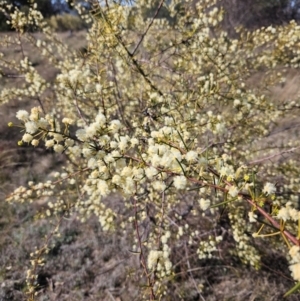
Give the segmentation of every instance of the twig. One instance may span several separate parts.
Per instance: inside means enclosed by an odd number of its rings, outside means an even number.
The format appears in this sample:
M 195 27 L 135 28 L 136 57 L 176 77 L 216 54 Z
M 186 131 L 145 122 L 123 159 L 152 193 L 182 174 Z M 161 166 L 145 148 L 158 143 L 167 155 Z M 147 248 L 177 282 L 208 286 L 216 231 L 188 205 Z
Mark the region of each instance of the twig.
M 300 147 L 295 147 L 293 148 L 292 148 L 288 150 L 283 151 L 279 153 L 274 154 L 264 158 L 252 161 L 247 164 L 250 165 L 251 165 L 263 162 L 267 160 L 268 160 L 272 159 L 278 156 L 280 156 L 286 153 L 290 153 L 300 148 Z
M 142 35 L 141 38 L 137 44 L 135 48 L 131 54 L 132 58 L 133 57 L 138 49 L 144 38 L 148 32 L 153 23 L 155 18 L 156 18 L 164 2 L 164 0 L 160 0 L 162 1 L 160 2 L 155 13 L 147 27 L 145 31 Z
M 240 196 L 246 201 L 258 210 L 271 224 L 273 226 L 277 229 L 281 231 L 281 233 L 287 237 L 294 245 L 300 246 L 300 241 L 293 235 L 288 231 L 286 230 L 282 230 L 282 228 L 278 222 L 268 213 L 253 200 L 251 198 L 249 195 L 243 193 L 239 193 L 238 196 Z M 214 174 L 216 176 L 220 177 L 220 175 L 215 171 L 211 168 L 209 166 L 208 170 Z M 232 184 L 225 180 L 223 180 L 225 184 L 229 185 L 227 186 L 232 186 Z
M 188 259 L 188 251 L 187 246 L 185 241 L 184 248 L 185 246 L 185 251 L 187 259 L 186 261 L 188 269 L 188 273 L 189 273 L 195 288 L 198 294 L 202 300 L 202 301 L 206 301 L 205 300 L 198 288 L 198 287 L 192 273 L 190 272 L 191 268 L 190 263 Z
M 139 229 L 138 221 L 137 202 L 137 198 L 135 197 L 133 197 L 134 203 L 134 216 L 135 214 L 134 224 L 137 236 L 138 243 L 140 250 L 140 262 L 143 267 L 145 273 L 147 278 L 148 286 L 150 289 L 150 300 L 155 300 L 155 295 L 153 287 L 153 284 L 151 280 L 151 277 L 148 270 L 144 254 L 143 249 L 140 232 Z
M 272 217 L 262 208 L 258 205 L 252 200 L 250 198 L 246 198 L 246 201 L 253 206 L 269 221 L 275 228 L 280 230 L 281 228 L 279 223 Z M 295 245 L 300 246 L 300 242 L 299 241 L 296 237 L 286 230 L 283 230 L 282 233 L 283 234 Z
M 106 292 L 111 299 L 112 301 L 116 301 L 116 300 L 113 296 L 109 290 L 106 290 Z
M 37 101 L 38 99 L 38 103 L 39 103 L 41 108 L 44 115 L 46 115 L 46 112 L 42 102 L 39 96 L 38 95 Z
M 124 49 L 134 65 L 139 73 L 141 74 L 145 81 L 149 84 L 151 88 L 155 91 L 161 96 L 163 97 L 164 95 L 159 88 L 156 87 L 148 77 L 147 75 L 136 59 L 134 58 L 132 54 L 126 46 L 121 37 L 113 32 L 114 32 L 111 24 L 103 12 L 101 7 L 99 7 L 101 14 L 103 18 L 110 28 L 111 29 L 114 36 L 119 43 Z
M 257 209 L 275 228 L 279 230 L 295 245 L 300 246 L 300 241 L 292 234 L 289 231 L 285 230 L 281 230 L 281 228 L 278 222 L 268 213 L 253 200 L 251 199 L 250 195 L 239 192 L 238 196 L 242 197 L 242 198 Z M 205 183 L 201 180 L 194 178 L 187 178 L 189 181 L 195 183 L 214 188 L 220 191 L 227 192 L 228 192 L 228 188 L 222 187 L 218 185 L 207 183 Z M 179 175 L 179 174 L 169 170 L 164 170 L 163 168 L 155 167 L 157 170 L 162 171 L 168 174 L 173 175 Z M 143 161 L 139 159 L 134 157 L 125 155 L 124 157 L 129 158 L 135 161 L 143 163 L 141 162 Z M 215 175 L 215 176 L 220 177 L 220 175 L 210 167 L 208 167 L 208 170 Z M 223 178 L 224 183 L 229 186 L 233 186 L 230 182 L 226 181 Z M 147 164 L 145 165 L 149 166 L 153 165 Z
M 112 270 L 117 266 L 121 264 L 121 263 L 125 261 L 123 260 L 122 260 L 118 261 L 118 262 L 114 264 L 109 267 L 106 268 L 97 275 L 98 276 L 106 273 Z

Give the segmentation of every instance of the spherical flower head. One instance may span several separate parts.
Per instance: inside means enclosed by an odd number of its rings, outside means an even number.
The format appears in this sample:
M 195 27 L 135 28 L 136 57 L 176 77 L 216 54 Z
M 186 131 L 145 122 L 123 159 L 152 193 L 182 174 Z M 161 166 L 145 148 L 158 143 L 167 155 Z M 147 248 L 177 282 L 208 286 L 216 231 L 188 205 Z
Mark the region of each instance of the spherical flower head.
M 118 132 L 118 131 L 121 127 L 122 126 L 120 121 L 118 120 L 113 120 L 110 122 L 109 129 L 112 133 L 114 133 Z
M 58 143 L 64 140 L 64 139 L 63 135 L 56 133 L 55 133 L 52 135 L 54 140 Z
M 120 185 L 122 181 L 122 179 L 120 175 L 115 175 L 112 177 L 112 181 L 111 179 L 112 183 L 113 183 L 117 185 Z
M 291 269 L 293 279 L 299 282 L 300 280 L 300 263 L 296 263 L 294 264 L 289 266 L 290 271 Z
M 38 146 L 39 142 L 39 140 L 37 139 L 33 139 L 31 142 L 31 143 L 34 147 Z
M 82 152 L 83 156 L 87 159 L 91 158 L 94 154 L 93 150 L 92 149 L 88 147 L 84 147 L 82 150 Z
M 120 139 L 120 143 L 119 141 L 118 146 L 121 151 L 125 151 L 127 147 L 128 143 L 128 138 L 125 136 L 121 136 Z
M 170 273 L 172 268 L 172 264 L 170 260 L 166 260 L 164 264 L 165 265 L 165 269 L 168 275 Z
M 299 253 L 300 249 L 299 246 L 294 245 L 294 246 L 291 247 L 289 251 L 289 255 L 290 255 L 292 259 L 291 262 L 294 263 L 300 262 L 300 251 Z
M 88 138 L 87 137 L 86 130 L 84 129 L 80 129 L 76 131 L 76 135 L 79 140 L 84 141 Z
M 154 181 L 152 185 L 153 185 L 153 188 L 157 191 L 161 192 L 165 190 L 166 188 L 166 184 L 164 182 L 160 181 Z
M 38 130 L 38 126 L 36 122 L 32 121 L 29 121 L 25 123 L 25 128 L 27 133 L 31 134 L 35 134 Z
M 22 142 L 23 141 L 27 143 L 30 143 L 32 141 L 33 137 L 33 136 L 27 133 L 25 133 L 22 138 Z
M 180 189 L 184 189 L 186 187 L 187 181 L 186 177 L 184 176 L 177 176 L 173 178 L 175 179 L 174 180 L 173 185 L 176 187 L 174 188 Z
M 133 138 L 131 139 L 130 140 L 131 146 L 133 147 L 139 144 L 139 140 L 137 138 Z
M 157 166 L 157 167 L 161 165 L 162 161 L 161 157 L 159 155 L 155 154 L 151 156 L 151 163 L 153 166 Z
M 75 121 L 69 118 L 66 118 L 66 117 L 62 119 L 62 122 L 67 125 L 72 125 L 74 122 Z
M 161 252 L 163 251 L 151 250 L 149 253 L 147 261 L 147 265 L 150 270 L 151 270 L 157 265 L 158 261 L 159 258 L 162 257 L 163 253 Z
M 171 236 L 164 234 L 166 235 L 162 235 L 161 237 L 161 241 L 163 245 L 166 245 L 169 237 Z
M 106 121 L 106 119 L 105 115 L 100 112 L 99 112 L 96 117 L 96 122 L 100 127 L 105 125 Z
M 37 122 L 38 127 L 43 129 L 47 129 L 49 125 L 49 122 L 44 118 L 40 118 Z
M 46 148 L 49 148 L 54 146 L 55 142 L 52 138 L 51 140 L 47 140 L 45 143 Z
M 65 145 L 66 147 L 70 147 L 74 145 L 74 140 L 70 139 L 66 139 L 65 141 Z
M 144 170 L 143 168 L 133 168 L 133 175 L 135 180 L 138 181 L 142 181 L 145 175 Z
M 101 147 L 104 147 L 109 145 L 110 143 L 110 137 L 107 135 L 103 135 L 99 137 L 98 138 L 98 142 Z
M 152 166 L 149 167 L 148 166 L 145 170 L 145 173 L 147 177 L 147 178 L 151 180 L 152 178 L 158 174 L 158 173 L 157 169 Z
M 109 153 L 104 157 L 104 161 L 107 163 L 113 163 L 115 160 L 114 156 L 110 153 Z
M 68 78 L 70 83 L 72 84 L 76 84 L 78 80 L 79 81 L 82 77 L 82 72 L 79 70 L 74 69 L 70 71 L 69 72 L 69 76 Z
M 216 133 L 223 133 L 225 130 L 225 124 L 223 123 L 218 123 L 217 125 L 216 123 L 215 129 Z
M 235 186 L 230 186 L 229 191 L 228 189 L 228 194 L 232 197 L 236 197 L 238 195 L 239 191 L 237 187 Z
M 284 207 L 282 208 L 278 211 L 277 218 L 286 221 L 290 218 L 289 210 L 286 208 Z
M 294 221 L 298 221 L 300 218 L 300 212 L 294 208 L 289 207 L 288 210 L 289 210 L 289 214 L 292 220 Z
M 254 223 L 258 220 L 255 219 L 257 219 L 257 215 L 255 213 L 254 215 L 254 211 L 253 213 L 252 211 L 248 213 L 248 215 L 250 223 Z
M 98 130 L 99 130 L 99 127 L 97 123 L 95 122 L 93 123 L 92 123 L 85 129 L 86 135 L 88 138 L 92 138 L 96 135 Z
M 116 149 L 118 145 L 118 142 L 116 141 L 110 141 L 110 146 L 112 149 Z
M 96 159 L 92 157 L 92 159 L 91 157 L 88 161 L 88 168 L 93 169 L 94 169 L 98 167 L 97 160 Z
M 109 187 L 107 183 L 105 183 L 107 182 L 103 180 L 99 180 L 97 186 L 98 190 L 100 193 L 100 195 L 104 196 L 109 195 L 107 194 L 111 191 L 109 191 Z
M 220 174 L 221 176 L 225 176 L 229 177 L 234 178 L 235 174 L 234 175 L 234 170 L 232 166 L 223 166 L 220 170 Z
M 54 151 L 58 153 L 62 153 L 64 151 L 64 147 L 62 145 L 58 144 L 56 144 L 56 146 L 55 144 L 53 148 L 54 150 Z
M 185 158 L 188 162 L 192 162 L 196 161 L 198 156 L 197 152 L 193 151 L 190 151 L 186 153 Z
M 173 161 L 175 159 L 176 161 L 176 158 L 179 162 L 180 161 L 182 160 L 182 156 L 180 151 L 178 149 L 172 148 L 171 149 L 171 150 L 169 154 Z
M 25 110 L 19 110 L 16 114 L 16 118 L 24 122 L 26 122 L 29 118 L 29 113 Z
M 37 107 L 35 107 L 31 109 L 30 120 L 34 121 L 38 121 L 39 117 L 40 109 Z
M 76 146 L 69 147 L 69 149 L 70 153 L 71 153 L 76 157 L 80 157 L 81 155 L 81 148 L 79 146 L 75 145 Z
M 125 166 L 121 172 L 121 176 L 124 177 L 132 177 L 132 168 L 128 166 Z
M 276 188 L 274 184 L 267 182 L 264 187 L 263 192 L 264 193 L 268 195 L 274 194 L 276 192 Z
M 102 86 L 100 84 L 96 84 L 95 88 L 97 93 L 101 93 L 102 89 Z
M 210 200 L 202 198 L 199 200 L 199 202 L 200 208 L 204 211 L 208 209 L 210 206 L 210 202 L 211 204 Z
M 241 103 L 242 102 L 238 99 L 235 99 L 233 102 L 234 106 L 239 106 Z

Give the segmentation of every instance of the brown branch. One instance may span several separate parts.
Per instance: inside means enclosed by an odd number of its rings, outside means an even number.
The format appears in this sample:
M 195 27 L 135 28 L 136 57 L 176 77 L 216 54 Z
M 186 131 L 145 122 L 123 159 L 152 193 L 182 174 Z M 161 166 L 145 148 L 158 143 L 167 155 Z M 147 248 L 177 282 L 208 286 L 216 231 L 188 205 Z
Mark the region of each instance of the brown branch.
M 187 244 L 185 241 L 184 245 L 186 257 L 186 261 L 188 269 L 187 272 L 190 276 L 192 280 L 194 286 L 198 294 L 202 301 L 205 301 L 204 297 L 202 296 L 201 292 L 198 288 L 197 284 L 193 275 L 191 271 L 191 267 L 188 257 L 189 259 L 188 253 Z
M 269 214 L 253 200 L 251 198 L 249 195 L 243 193 L 239 193 L 238 196 L 240 196 L 250 204 L 256 208 L 271 224 L 274 227 L 279 230 L 288 238 L 289 238 L 292 243 L 298 246 L 300 246 L 300 241 L 292 234 L 288 231 L 286 230 L 282 230 L 279 223 Z M 220 177 L 218 173 L 211 168 L 209 167 L 208 169 L 216 176 Z M 232 186 L 229 182 L 224 180 L 224 184 L 225 182 L 228 186 Z
M 162 1 L 160 2 L 155 13 L 147 27 L 145 31 L 142 35 L 140 40 L 139 41 L 131 54 L 132 58 L 133 57 L 138 49 L 144 38 L 147 34 L 154 21 L 154 20 L 157 16 L 164 2 L 164 0 L 160 0 Z
M 292 148 L 288 150 L 283 151 L 279 153 L 274 154 L 264 158 L 252 161 L 247 164 L 250 165 L 251 165 L 263 162 L 267 160 L 269 160 L 281 155 L 285 154 L 286 153 L 290 153 L 300 148 L 300 147 L 296 147 Z
M 145 273 L 150 291 L 150 300 L 155 300 L 155 295 L 153 287 L 153 282 L 151 281 L 151 277 L 148 270 L 144 254 L 143 249 L 143 245 L 141 239 L 140 230 L 139 232 L 138 218 L 137 205 L 137 201 L 136 197 L 133 197 L 134 203 L 134 216 L 135 214 L 134 224 L 137 236 L 139 248 L 140 248 L 140 261 Z
M 114 36 L 119 43 L 124 49 L 134 65 L 139 73 L 141 74 L 145 81 L 149 84 L 151 88 L 155 91 L 161 96 L 163 96 L 163 94 L 160 90 L 160 89 L 156 87 L 148 77 L 138 62 L 133 56 L 132 54 L 126 46 L 122 39 L 119 35 L 115 34 L 113 28 L 111 24 L 107 19 L 101 7 L 99 7 L 101 14 L 103 18 L 110 28 Z
M 275 228 L 282 232 L 282 234 L 286 236 L 294 245 L 300 246 L 300 241 L 292 234 L 288 231 L 286 230 L 282 230 L 279 223 L 268 213 L 253 200 L 251 199 L 250 195 L 241 192 L 237 195 L 241 197 L 251 205 L 255 207 Z M 227 188 L 212 184 L 203 181 L 195 178 L 191 178 L 187 177 L 187 180 L 194 183 L 200 184 L 204 186 L 206 186 L 228 193 L 228 189 Z M 125 155 L 124 157 L 144 164 L 147 166 L 152 166 L 151 164 L 146 163 L 142 160 L 134 157 Z M 162 168 L 157 167 L 153 166 L 153 167 L 157 169 L 159 171 L 164 172 L 170 175 L 181 175 L 179 174 L 169 170 L 165 170 Z M 214 170 L 210 167 L 208 167 L 208 170 L 216 176 L 220 178 L 220 175 Z M 229 186 L 233 185 L 227 181 L 223 180 L 224 183 Z
M 247 202 L 253 206 L 269 221 L 275 228 L 279 230 L 295 245 L 300 246 L 300 241 L 293 235 L 288 231 L 286 230 L 281 230 L 281 228 L 278 222 L 271 216 L 261 207 L 254 202 L 256 201 L 254 201 L 249 198 L 244 198 Z

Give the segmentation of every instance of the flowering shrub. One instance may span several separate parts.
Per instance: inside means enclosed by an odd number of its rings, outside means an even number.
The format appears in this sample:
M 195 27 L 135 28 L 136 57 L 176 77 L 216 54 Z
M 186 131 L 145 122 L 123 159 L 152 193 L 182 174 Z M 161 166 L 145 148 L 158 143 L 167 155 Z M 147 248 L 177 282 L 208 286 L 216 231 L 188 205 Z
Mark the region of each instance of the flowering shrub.
M 300 147 L 296 131 L 282 137 L 276 135 L 276 126 L 285 118 L 296 118 L 299 114 L 299 101 L 288 99 L 280 100 L 270 96 L 269 90 L 279 84 L 284 84 L 287 70 L 299 68 L 299 27 L 294 21 L 282 27 L 262 28 L 253 32 L 237 29 L 239 38 L 233 40 L 220 26 L 224 12 L 216 8 L 216 1 L 200 1 L 195 7 L 187 1 L 184 14 L 176 14 L 176 6 L 180 1 L 173 1 L 167 5 L 161 0 L 153 17 L 144 21 L 141 16 L 145 3 L 141 0 L 131 8 L 108 0 L 105 6 L 96 1 L 91 12 L 86 12 L 82 6 L 77 8 L 82 17 L 90 26 L 87 36 L 87 50 L 85 54 L 73 51 L 56 37 L 33 4 L 27 15 L 2 3 L 2 8 L 10 17 L 9 21 L 19 34 L 15 37 L 7 36 L 2 43 L 14 44 L 21 48 L 24 40 L 28 40 L 58 71 L 55 83 L 47 83 L 24 54 L 20 61 L 7 61 L 2 53 L 0 63 L 4 75 L 18 73 L 24 80 L 20 88 L 5 88 L 0 92 L 2 104 L 13 99 L 30 100 L 34 103 L 31 112 L 21 109 L 16 114 L 18 121 L 8 125 L 21 127 L 23 133 L 18 144 L 34 148 L 39 145 L 58 153 L 66 158 L 64 166 L 44 183 L 29 182 L 27 187 L 19 187 L 6 198 L 10 202 L 33 202 L 45 195 L 48 201 L 42 218 L 55 218 L 74 213 L 84 222 L 92 215 L 96 215 L 104 231 L 119 229 L 133 232 L 135 238 L 132 242 L 133 251 L 139 254 L 146 287 L 144 295 L 151 300 L 162 298 L 168 291 L 175 274 L 172 245 L 184 241 L 187 248 L 195 248 L 200 260 L 217 256 L 227 232 L 236 243 L 231 252 L 246 264 L 258 269 L 260 265 L 260 253 L 253 243 L 254 238 L 273 236 L 283 237 L 276 243 L 285 245 L 293 278 L 300 282 L 299 240 L 300 236 L 300 215 L 297 205 L 300 186 L 297 152 Z M 36 271 L 48 250 L 47 245 L 32 254 L 32 266 L 27 273 L 28 293 L 34 299 Z M 162 6 L 169 10 L 171 16 L 176 16 L 176 24 L 169 24 L 166 19 L 157 19 L 157 15 Z M 227 231 L 217 222 L 224 207 L 231 226 Z M 118 209 L 110 206 L 109 197 L 117 193 L 124 198 Z M 36 26 L 44 34 L 42 39 L 26 31 L 27 25 Z M 151 231 L 143 238 L 139 225 L 146 221 L 152 224 Z M 260 85 L 253 87 L 250 79 L 259 72 L 263 72 Z M 131 20 L 130 30 L 127 29 L 129 12 Z

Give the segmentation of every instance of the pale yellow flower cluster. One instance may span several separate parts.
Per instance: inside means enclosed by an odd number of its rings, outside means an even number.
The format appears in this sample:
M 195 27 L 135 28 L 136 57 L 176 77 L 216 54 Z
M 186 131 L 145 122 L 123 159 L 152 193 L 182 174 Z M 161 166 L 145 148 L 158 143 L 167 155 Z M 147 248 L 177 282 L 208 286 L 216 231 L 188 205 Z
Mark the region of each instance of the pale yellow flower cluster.
M 217 247 L 221 246 L 222 236 L 212 234 L 220 230 L 217 206 L 226 203 L 230 225 L 228 232 L 237 244 L 233 251 L 245 263 L 258 268 L 260 257 L 247 233 L 253 231 L 258 220 L 253 208 L 243 206 L 247 201 L 245 195 L 263 209 L 264 202 L 273 200 L 276 207 L 269 217 L 280 219 L 295 228 L 295 221 L 299 221 L 299 212 L 289 203 L 297 200 L 300 187 L 299 173 L 300 167 L 296 159 L 272 161 L 279 150 L 291 154 L 299 150 L 299 139 L 284 137 L 284 143 L 278 143 L 281 139 L 271 138 L 277 133 L 274 127 L 282 117 L 292 120 L 299 117 L 299 99 L 275 100 L 265 92 L 284 82 L 285 71 L 277 72 L 281 67 L 298 68 L 300 60 L 299 48 L 300 44 L 299 27 L 294 21 L 284 26 L 263 28 L 250 32 L 241 29 L 234 40 L 219 26 L 224 12 L 215 6 L 216 1 L 198 1 L 195 7 L 187 0 L 182 14 L 178 13 L 180 0 L 166 1 L 164 7 L 175 20 L 172 25 L 165 18 L 155 19 L 149 26 L 144 36 L 140 30 L 145 27 L 143 12 L 149 0 L 140 0 L 133 9 L 109 1 L 109 7 L 95 3 L 95 9 L 89 14 L 79 3 L 76 8 L 86 21 L 91 23 L 86 38 L 88 52 L 84 55 L 70 49 L 53 34 L 33 4 L 28 14 L 1 5 L 2 9 L 11 14 L 11 24 L 57 71 L 55 82 L 48 84 L 26 54 L 20 59 L 0 60 L 0 68 L 20 75 L 23 82 L 19 87 L 5 87 L 0 92 L 1 103 L 15 99 L 39 101 L 41 107 L 35 107 L 29 112 L 21 109 L 15 114 L 23 131 L 20 144 L 40 145 L 67 158 L 56 174 L 51 174 L 45 183 L 29 183 L 27 188 L 21 186 L 8 197 L 8 201 L 31 202 L 36 198 L 45 197 L 48 205 L 45 217 L 60 212 L 76 212 L 83 222 L 91 215 L 96 215 L 103 229 L 110 230 L 120 227 L 125 231 L 132 231 L 132 222 L 136 222 L 137 227 L 155 221 L 138 248 L 139 239 L 135 238 L 136 249 L 145 248 L 147 256 L 144 263 L 151 272 L 146 277 L 163 279 L 172 274 L 172 246 L 180 245 L 186 238 L 187 248 L 194 246 L 200 259 L 218 256 Z M 248 84 L 259 70 L 267 70 L 256 88 Z M 30 24 L 37 26 L 42 34 L 38 39 L 23 30 Z M 7 36 L 0 43 L 22 46 L 17 38 Z M 279 177 L 287 194 L 275 195 L 280 188 L 274 185 Z M 291 267 L 293 278 L 298 279 L 298 261 L 293 261 Z M 108 200 L 113 193 L 122 199 L 117 206 Z M 118 224 L 119 212 L 127 213 L 122 224 Z M 137 236 L 136 231 L 127 236 Z
M 163 279 L 165 277 L 171 274 L 172 270 L 172 266 L 173 266 L 169 258 L 171 253 L 171 250 L 167 243 L 169 238 L 170 238 L 171 234 L 168 230 L 161 238 L 162 245 L 162 249 L 161 251 L 155 250 L 150 250 L 147 260 L 147 266 L 150 271 L 155 272 L 156 276 Z
M 290 262 L 291 264 L 289 268 L 290 268 L 292 275 L 292 276 L 296 281 L 300 282 L 300 250 L 299 246 L 292 246 L 289 251 L 290 258 Z
M 199 247 L 197 251 L 197 253 L 199 257 L 199 259 L 211 258 L 215 255 L 214 254 L 218 249 L 217 250 L 217 245 L 223 240 L 222 236 L 218 236 L 214 237 L 209 235 L 208 240 L 202 241 L 200 241 Z
M 286 221 L 291 220 L 295 222 L 298 222 L 300 218 L 300 211 L 294 208 L 292 202 L 287 202 L 286 205 L 281 207 L 278 212 L 276 216 L 277 218 L 282 220 L 286 222 Z
M 247 224 L 243 216 L 243 208 L 239 206 L 234 214 L 229 213 L 230 222 L 231 220 L 232 234 L 234 239 L 236 243 L 237 250 L 235 252 L 242 261 L 258 269 L 260 262 L 260 256 L 257 249 L 251 245 L 251 237 L 246 234 Z M 251 213 L 249 217 L 253 217 Z

